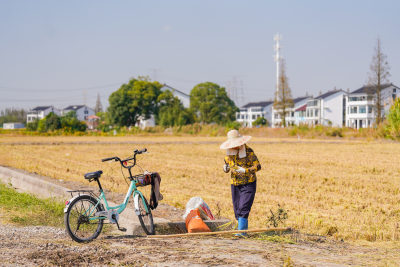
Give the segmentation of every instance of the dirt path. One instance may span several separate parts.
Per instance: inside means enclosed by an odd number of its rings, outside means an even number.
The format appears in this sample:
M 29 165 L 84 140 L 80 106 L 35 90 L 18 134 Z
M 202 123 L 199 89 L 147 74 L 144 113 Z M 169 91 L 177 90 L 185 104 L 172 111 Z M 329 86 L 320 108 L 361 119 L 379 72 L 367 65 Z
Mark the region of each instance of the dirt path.
M 300 240 L 294 244 L 279 243 L 250 239 L 235 239 L 230 237 L 194 238 L 151 239 L 137 236 L 110 236 L 102 235 L 92 243 L 86 244 L 78 244 L 74 242 L 65 234 L 64 229 L 41 226 L 22 227 L 0 224 L 0 266 L 16 265 L 23 266 L 100 266 L 109 265 L 162 266 L 282 266 L 286 263 L 291 263 L 295 266 L 395 266 L 400 260 L 400 249 L 384 250 L 354 246 L 341 242 L 337 243 L 320 237 L 312 241 Z

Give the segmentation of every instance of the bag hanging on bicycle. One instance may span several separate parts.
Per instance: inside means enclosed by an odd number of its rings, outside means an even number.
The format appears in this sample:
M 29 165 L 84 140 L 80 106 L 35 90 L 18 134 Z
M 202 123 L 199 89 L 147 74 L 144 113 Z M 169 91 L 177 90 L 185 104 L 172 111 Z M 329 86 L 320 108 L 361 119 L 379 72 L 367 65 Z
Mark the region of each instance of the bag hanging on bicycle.
M 138 175 L 135 177 L 137 181 L 136 186 L 138 187 L 150 185 L 152 180 L 151 174 L 140 174 L 142 175 Z

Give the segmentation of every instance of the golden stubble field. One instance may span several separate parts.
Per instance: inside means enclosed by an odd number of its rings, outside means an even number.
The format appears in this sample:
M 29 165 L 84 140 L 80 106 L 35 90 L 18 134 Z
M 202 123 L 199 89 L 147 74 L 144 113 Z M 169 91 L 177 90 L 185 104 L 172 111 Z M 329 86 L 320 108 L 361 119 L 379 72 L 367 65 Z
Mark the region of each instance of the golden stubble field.
M 335 238 L 354 241 L 400 241 L 400 143 L 389 142 L 305 141 L 255 138 L 248 144 L 253 148 L 261 163 L 262 169 L 258 174 L 257 194 L 249 220 L 250 227 L 265 227 L 270 209 L 276 209 L 278 204 L 290 211 L 287 225 L 308 233 L 331 235 Z M 150 153 L 139 156 L 139 165 L 144 169 L 160 172 L 162 179 L 162 192 L 166 203 L 182 208 L 192 196 L 201 196 L 215 213 L 220 210 L 222 216 L 233 218 L 230 190 L 230 176 L 222 171 L 224 152 L 219 149 L 219 145 L 225 138 L 167 137 L 126 137 L 122 138 L 108 137 L 5 137 L 0 139 L 0 164 L 22 169 L 58 179 L 84 182 L 83 173 L 102 169 L 105 173 L 102 178 L 103 187 L 125 193 L 127 186 L 120 173 L 120 167 L 115 163 L 102 163 L 100 159 L 111 156 L 128 157 L 134 149 L 146 147 Z

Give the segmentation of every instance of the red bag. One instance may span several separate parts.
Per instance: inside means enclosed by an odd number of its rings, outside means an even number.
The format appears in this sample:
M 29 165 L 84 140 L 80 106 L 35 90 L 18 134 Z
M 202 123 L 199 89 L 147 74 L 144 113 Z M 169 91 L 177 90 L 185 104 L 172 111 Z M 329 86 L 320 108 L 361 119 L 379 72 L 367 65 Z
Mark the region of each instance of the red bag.
M 185 223 L 186 223 L 186 227 L 189 233 L 204 232 L 211 232 L 210 228 L 207 226 L 201 218 L 200 215 L 200 211 L 197 207 L 197 209 L 191 210 L 189 214 L 187 215 Z

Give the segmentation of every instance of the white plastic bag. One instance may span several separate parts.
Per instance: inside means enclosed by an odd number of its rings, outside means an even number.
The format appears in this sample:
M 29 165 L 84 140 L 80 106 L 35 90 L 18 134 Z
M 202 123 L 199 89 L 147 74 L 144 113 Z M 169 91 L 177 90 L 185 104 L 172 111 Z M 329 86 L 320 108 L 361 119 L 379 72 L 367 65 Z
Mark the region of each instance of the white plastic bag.
M 212 213 L 209 207 L 208 206 L 201 197 L 193 197 L 187 202 L 186 207 L 185 214 L 182 216 L 185 221 L 186 219 L 186 218 L 192 209 L 193 210 L 199 208 L 200 212 L 200 217 L 204 220 L 215 220 L 215 218 Z

